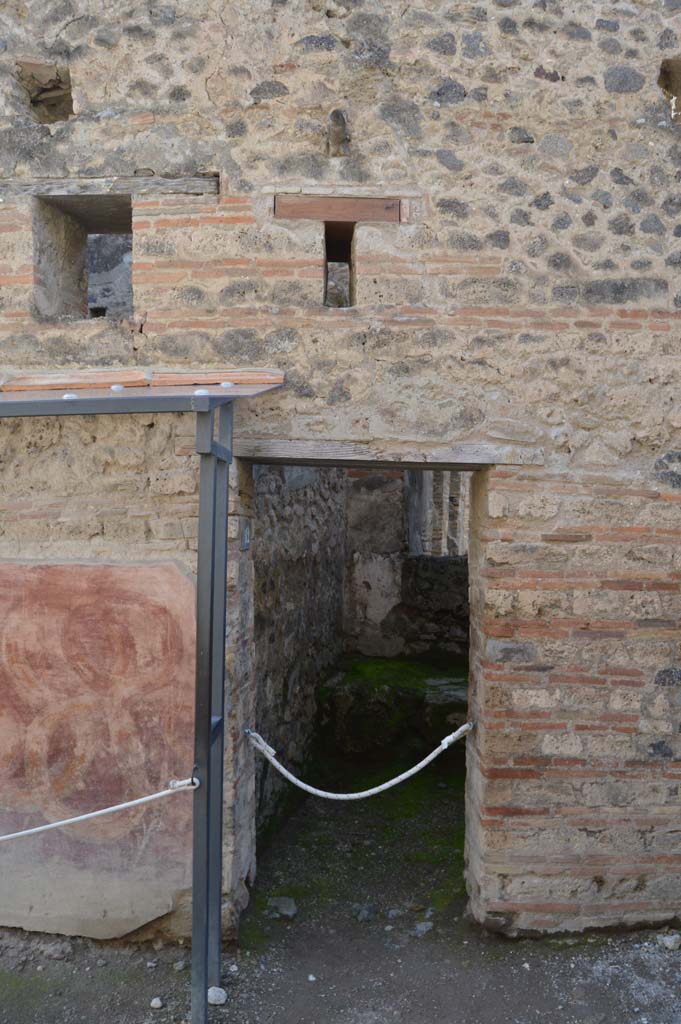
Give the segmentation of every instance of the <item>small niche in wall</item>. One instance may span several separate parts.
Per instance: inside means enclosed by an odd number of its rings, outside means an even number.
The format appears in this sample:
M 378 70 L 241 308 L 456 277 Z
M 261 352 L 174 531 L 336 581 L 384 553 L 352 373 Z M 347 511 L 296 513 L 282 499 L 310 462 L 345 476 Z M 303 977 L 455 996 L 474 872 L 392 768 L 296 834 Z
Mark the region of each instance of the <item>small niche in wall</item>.
M 671 58 L 662 60 L 657 84 L 670 102 L 672 120 L 681 120 L 681 58 Z
M 39 123 L 53 123 L 67 120 L 74 112 L 69 68 L 61 65 L 31 60 L 17 61 L 17 78 L 28 95 L 31 112 Z
M 37 314 L 46 318 L 101 318 L 123 319 L 132 316 L 132 213 L 130 196 L 113 194 L 109 195 L 53 195 L 37 197 L 34 201 L 33 227 L 35 275 L 35 306 Z
M 325 222 L 325 279 L 324 302 L 326 306 L 340 308 L 354 306 L 354 290 L 352 250 L 355 224 L 346 222 Z
M 274 218 L 281 219 L 323 221 L 324 225 L 325 249 L 325 271 L 324 304 L 331 307 L 347 307 L 355 304 L 355 286 L 353 260 L 353 245 L 355 225 L 359 222 L 384 222 L 399 223 L 402 215 L 401 200 L 396 198 L 334 196 L 312 196 L 300 194 L 280 194 L 275 197 Z

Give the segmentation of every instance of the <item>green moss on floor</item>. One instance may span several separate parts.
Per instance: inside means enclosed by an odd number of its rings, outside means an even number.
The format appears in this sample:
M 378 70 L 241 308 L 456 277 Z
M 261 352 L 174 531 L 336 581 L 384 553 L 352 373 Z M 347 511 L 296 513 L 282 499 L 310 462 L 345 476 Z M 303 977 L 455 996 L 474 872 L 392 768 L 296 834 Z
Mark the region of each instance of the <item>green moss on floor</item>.
M 414 868 L 421 868 L 429 875 L 437 875 L 438 885 L 428 893 L 428 901 L 435 911 L 444 910 L 454 902 L 465 897 L 465 884 L 463 875 L 465 830 L 463 819 L 463 799 L 465 780 L 463 765 L 451 758 L 449 762 L 452 767 L 445 783 L 435 768 L 421 773 L 412 779 L 388 792 L 380 813 L 385 823 L 383 835 L 386 842 L 398 844 L 406 829 L 411 833 L 412 841 L 404 853 L 404 861 Z
M 36 975 L 34 971 L 29 974 L 0 970 L 0 1005 L 5 1013 L 11 1013 L 16 1007 L 18 1019 L 19 1010 L 24 1014 L 42 1005 L 49 994 L 54 985 L 46 976 Z
M 454 655 L 436 657 L 432 656 L 415 658 L 384 658 L 353 656 L 343 660 L 339 666 L 339 671 L 343 672 L 348 683 L 361 682 L 376 688 L 391 687 L 400 690 L 424 692 L 427 688 L 428 680 L 437 679 L 449 679 L 464 684 L 468 679 L 468 660 L 466 656 Z
M 463 852 L 464 844 L 463 803 L 463 764 L 448 752 L 437 767 L 432 766 L 412 779 L 379 796 L 361 802 L 334 804 L 312 798 L 305 800 L 263 856 L 255 897 L 243 921 L 239 944 L 245 949 L 262 952 L 291 922 L 268 918 L 268 900 L 276 896 L 289 896 L 296 901 L 301 917 L 323 916 L 325 920 L 344 919 L 353 905 L 369 902 L 383 908 L 415 906 L 431 910 L 438 921 L 454 923 L 464 906 Z M 409 766 L 401 760 L 379 766 L 353 766 L 345 762 L 334 763 L 332 774 L 337 789 L 355 791 L 373 786 Z
M 442 927 L 456 928 L 465 903 L 464 864 L 464 806 L 465 760 L 464 747 L 454 747 L 418 775 L 380 795 L 363 801 L 337 803 L 305 797 L 285 822 L 279 818 L 275 828 L 269 830 L 267 848 L 260 839 L 258 881 L 252 903 L 242 921 L 240 944 L 246 950 L 261 952 L 287 930 L 292 922 L 268 916 L 268 899 L 287 895 L 297 902 L 300 919 L 347 920 L 356 904 L 375 904 L 380 915 L 395 907 L 415 920 L 428 908 Z M 403 772 L 433 748 L 432 736 L 421 735 L 408 721 L 415 714 L 414 694 L 424 694 L 430 681 L 444 679 L 466 684 L 467 660 L 448 656 L 444 659 L 418 658 L 401 659 L 349 658 L 339 668 L 349 684 L 369 687 L 372 693 L 386 688 L 392 696 L 381 707 L 381 715 L 357 715 L 357 724 L 365 731 L 370 745 L 361 754 L 335 748 L 330 733 L 320 732 L 315 756 L 300 773 L 305 781 L 334 792 L 353 792 L 371 788 Z M 410 739 L 382 745 L 378 742 L 403 719 Z M 438 739 L 452 728 L 438 721 Z
M 465 657 L 451 655 L 442 660 L 429 657 L 403 658 L 348 657 L 318 690 L 318 738 L 325 754 L 335 748 L 338 753 L 389 764 L 394 756 L 405 752 L 414 760 L 424 755 L 455 727 L 463 723 L 466 714 L 468 665 Z
M 266 948 L 271 940 L 271 929 L 266 928 L 267 921 L 264 915 L 267 908 L 268 896 L 257 885 L 251 894 L 251 899 L 246 913 L 242 915 L 239 925 L 238 943 L 240 948 L 247 952 L 258 953 Z

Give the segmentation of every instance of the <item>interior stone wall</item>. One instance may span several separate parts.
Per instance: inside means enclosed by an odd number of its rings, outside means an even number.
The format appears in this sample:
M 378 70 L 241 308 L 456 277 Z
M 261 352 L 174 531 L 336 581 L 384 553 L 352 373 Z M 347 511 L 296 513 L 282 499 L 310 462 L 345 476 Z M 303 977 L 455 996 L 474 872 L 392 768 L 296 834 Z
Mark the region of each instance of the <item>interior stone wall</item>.
M 33 262 L 35 278 L 34 302 L 36 315 L 47 318 L 63 316 L 85 317 L 87 309 L 86 231 L 73 217 L 40 200 L 33 200 Z
M 344 584 L 344 636 L 347 649 L 369 655 L 389 657 L 399 654 L 404 646 L 400 635 L 384 628 L 388 616 L 400 601 L 402 566 L 407 550 L 404 475 L 402 471 L 351 470 L 347 470 L 347 569 Z
M 343 648 L 343 605 L 346 529 L 345 474 L 342 470 L 295 467 L 254 466 L 255 508 L 253 540 L 255 591 L 254 648 L 257 692 L 255 714 L 256 728 L 295 771 L 303 765 L 313 739 L 317 709 L 315 692 L 324 674 L 337 660 Z M 287 783 L 260 758 L 257 765 L 258 822 L 264 827 L 277 811 Z
M 26 0 L 3 9 L 0 54 L 0 340 L 3 368 L 108 365 L 280 365 L 287 373 L 287 389 L 242 409 L 237 428 L 254 436 L 422 445 L 472 442 L 511 446 L 526 466 L 484 472 L 474 485 L 476 734 L 470 741 L 469 885 L 475 917 L 506 932 L 669 920 L 681 912 L 676 790 L 681 761 L 678 706 L 680 589 L 678 558 L 681 421 L 678 340 L 681 305 L 679 126 L 657 81 L 661 62 L 680 53 L 681 13 L 677 0 L 641 0 L 637 3 L 484 0 L 411 6 L 382 0 L 282 3 L 258 0 L 151 5 Z M 136 174 L 218 173 L 220 196 L 135 198 L 133 227 L 134 319 L 128 323 L 39 321 L 34 308 L 36 282 L 30 197 L 4 180 Z M 355 306 L 325 308 L 323 224 L 273 218 L 273 195 L 283 191 L 324 195 L 378 195 L 402 199 L 402 223 L 357 225 L 354 236 Z M 93 526 L 87 552 L 103 554 L 109 539 L 90 509 L 127 535 L 183 552 L 184 536 L 158 538 L 165 498 L 157 471 L 174 480 L 181 471 L 148 469 L 152 512 L 115 518 L 107 472 L 88 474 L 86 502 L 58 493 L 48 517 L 76 560 L 84 546 L 64 534 Z M 75 114 L 53 125 L 34 120 L 15 62 L 31 57 L 69 66 Z M 53 427 L 35 423 L 29 429 L 20 463 L 41 462 L 34 494 L 15 494 L 3 538 L 37 529 L 50 460 L 42 440 Z M 351 139 L 343 156 L 329 156 L 327 118 L 339 106 L 346 114 Z M 124 446 L 130 465 L 151 455 L 159 428 Z M 86 442 L 66 465 L 89 464 Z M 0 426 L 0 452 L 15 427 Z
M 468 562 L 466 556 L 444 555 L 413 555 L 403 559 L 399 600 L 384 623 L 384 630 L 401 640 L 403 653 L 413 655 L 450 653 L 464 656 L 468 653 L 469 631 Z
M 449 517 L 447 488 L 444 494 L 440 478 L 445 474 L 426 471 L 347 470 L 347 555 L 345 585 L 344 635 L 346 649 L 368 655 L 388 657 L 448 652 L 465 655 L 468 645 L 468 576 L 466 559 L 442 555 Z
M 89 235 L 87 249 L 88 308 L 96 307 L 106 310 L 106 316 L 120 319 L 132 317 L 133 308 L 131 262 L 132 264 L 132 236 L 120 234 Z

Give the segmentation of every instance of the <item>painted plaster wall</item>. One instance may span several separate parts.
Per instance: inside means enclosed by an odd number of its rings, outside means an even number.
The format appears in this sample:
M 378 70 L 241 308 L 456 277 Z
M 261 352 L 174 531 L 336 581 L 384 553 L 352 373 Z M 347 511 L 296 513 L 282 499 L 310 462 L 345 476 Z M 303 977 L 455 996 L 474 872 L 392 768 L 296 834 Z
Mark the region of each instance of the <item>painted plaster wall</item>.
M 193 762 L 194 586 L 198 516 L 198 464 L 195 457 L 192 416 L 141 416 L 5 421 L 0 456 L 0 572 L 7 575 L 0 660 L 4 770 L 10 774 L 0 806 L 4 832 L 111 803 L 164 788 L 170 777 L 185 777 Z M 107 820 L 6 847 L 11 869 L 2 875 L 1 924 L 104 937 L 124 934 L 155 920 L 155 929 L 185 935 L 189 927 L 191 800 L 181 796 L 134 814 L 117 816 L 114 841 Z M 255 872 L 253 757 L 244 740 L 243 727 L 253 721 L 253 572 L 249 553 L 241 551 L 240 538 L 253 513 L 251 471 L 237 461 L 231 473 L 228 586 L 228 674 L 224 889 L 229 898 L 224 926 L 235 929 L 239 909 L 248 901 L 246 882 Z M 26 573 L 48 574 L 59 569 L 60 594 L 22 583 Z M 76 722 L 81 749 L 71 747 L 59 722 Z M 45 749 L 41 736 L 53 726 L 63 745 Z M 76 605 L 75 625 L 67 628 L 59 618 L 59 594 L 63 614 Z M 35 750 L 41 751 L 41 786 L 35 786 Z M 181 637 L 170 652 L 167 621 Z M 119 578 L 128 580 L 129 597 L 121 598 Z M 97 587 L 84 586 L 95 572 Z
M 194 586 L 175 564 L 37 564 L 20 561 L 0 565 L 0 689 L 3 695 L 0 729 L 2 788 L 0 827 L 5 834 L 63 819 L 165 789 L 170 778 L 185 778 L 193 758 L 193 744 Z M 175 911 L 177 896 L 190 886 L 191 844 L 191 800 L 176 799 L 8 843 L 3 850 L 0 921 L 4 925 L 112 938 Z

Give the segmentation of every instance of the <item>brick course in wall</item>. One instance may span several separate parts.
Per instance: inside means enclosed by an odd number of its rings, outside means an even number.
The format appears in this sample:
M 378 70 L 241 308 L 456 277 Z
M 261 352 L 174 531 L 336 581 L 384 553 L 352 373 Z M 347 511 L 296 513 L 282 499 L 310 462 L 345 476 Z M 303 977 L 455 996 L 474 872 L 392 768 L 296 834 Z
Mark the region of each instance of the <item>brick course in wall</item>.
M 669 921 L 675 917 L 681 855 L 678 850 L 676 817 L 681 756 L 679 737 L 681 705 L 675 691 L 681 576 L 675 571 L 678 497 L 662 490 L 631 486 L 600 473 L 560 474 L 494 470 L 474 487 L 474 541 L 471 551 L 473 590 L 474 712 L 478 725 L 470 750 L 468 858 L 473 914 L 486 924 L 512 933 L 629 923 Z
M 679 362 L 681 231 L 678 125 L 657 82 L 661 60 L 678 54 L 681 17 L 673 0 L 643 0 L 635 5 L 577 2 L 567 11 L 549 0 L 407 7 L 370 0 L 363 6 L 290 4 L 195 2 L 190 13 L 171 3 L 108 13 L 88 0 L 75 0 L 67 14 L 55 0 L 27 0 L 21 17 L 8 14 L 0 48 L 0 357 L 3 369 L 112 365 L 280 365 L 287 373 L 287 389 L 241 408 L 236 429 L 260 437 L 432 444 L 478 442 L 544 450 L 544 466 L 475 473 L 471 534 L 471 610 L 476 734 L 469 742 L 468 878 L 473 914 L 508 933 L 666 920 L 681 914 L 680 855 L 673 826 L 678 751 L 680 458 Z M 195 488 L 176 426 L 103 421 L 63 427 L 41 422 L 0 425 L 2 558 L 175 558 L 184 564 L 192 550 Z M 136 174 L 220 174 L 220 196 L 133 195 L 133 317 L 127 322 L 41 319 L 36 315 L 32 201 L 3 180 Z M 354 235 L 355 307 L 323 307 L 324 235 L 322 222 L 273 219 L 273 198 L 277 193 L 400 198 L 401 223 L 359 224 Z M 68 121 L 47 125 L 34 122 L 14 62 L 30 56 L 69 64 L 75 113 Z M 254 772 L 237 730 L 230 749 L 227 846 L 239 853 L 238 885 L 253 872 Z M 230 582 L 240 596 L 229 655 L 239 672 L 242 719 L 252 696 L 252 566 L 240 555 Z M 327 156 L 328 111 L 341 105 L 351 130 L 347 156 Z M 235 525 L 253 513 L 235 506 Z

